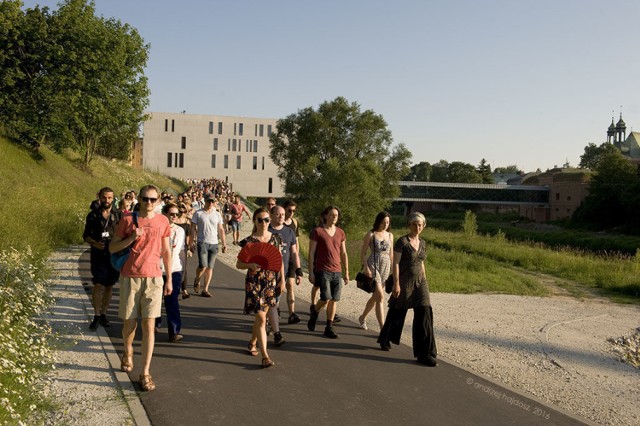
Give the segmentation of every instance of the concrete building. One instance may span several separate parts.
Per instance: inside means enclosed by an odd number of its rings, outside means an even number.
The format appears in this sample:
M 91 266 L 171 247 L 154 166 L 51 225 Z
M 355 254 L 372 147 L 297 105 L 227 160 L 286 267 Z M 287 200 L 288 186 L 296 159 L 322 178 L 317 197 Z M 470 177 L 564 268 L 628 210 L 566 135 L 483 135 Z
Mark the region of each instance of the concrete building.
M 269 158 L 270 148 L 269 137 L 276 127 L 277 119 L 153 112 L 149 114 L 151 118 L 143 124 L 143 135 L 140 148 L 133 151 L 142 157 L 142 168 L 182 179 L 194 179 L 214 177 L 229 181 L 232 185 L 233 190 L 245 196 L 266 197 L 284 197 L 283 185 L 277 174 L 277 168 Z M 137 163 L 134 153 L 133 164 Z

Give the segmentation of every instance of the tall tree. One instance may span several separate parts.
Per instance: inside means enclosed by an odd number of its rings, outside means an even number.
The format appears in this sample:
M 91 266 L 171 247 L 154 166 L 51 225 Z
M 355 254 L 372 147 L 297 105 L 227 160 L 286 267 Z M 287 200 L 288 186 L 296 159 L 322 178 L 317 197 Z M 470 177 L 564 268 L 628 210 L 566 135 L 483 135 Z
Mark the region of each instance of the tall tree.
M 480 163 L 476 169 L 477 173 L 481 176 L 481 182 L 485 184 L 491 184 L 495 183 L 492 173 L 491 166 L 487 163 L 485 159 L 483 158 Z
M 45 141 L 55 148 L 70 147 L 83 153 L 85 165 L 90 162 L 95 152 L 119 158 L 128 157 L 147 105 L 149 92 L 143 72 L 148 58 L 148 47 L 134 28 L 115 19 L 106 19 L 96 16 L 94 2 L 85 0 L 64 0 L 58 10 L 50 13 L 47 8 L 20 10 L 21 1 L 3 1 L 0 6 L 0 116 L 9 134 L 24 142 L 36 145 Z
M 584 154 L 580 158 L 579 168 L 584 168 L 594 170 L 595 171 L 603 157 L 612 152 L 618 149 L 612 144 L 605 142 L 598 146 L 593 143 L 589 143 L 584 150 Z
M 286 194 L 302 205 L 300 210 L 307 226 L 316 224 L 322 208 L 332 204 L 340 207 L 344 226 L 367 226 L 377 212 L 385 209 L 400 192 L 396 182 L 409 171 L 411 153 L 401 144 L 391 150 L 392 136 L 383 117 L 370 110 L 362 111 L 357 103 L 350 103 L 343 96 L 323 103 L 316 110 L 309 106 L 278 121 L 275 132 L 269 137 L 272 145 L 270 156 L 279 169 L 279 177 L 284 181 Z

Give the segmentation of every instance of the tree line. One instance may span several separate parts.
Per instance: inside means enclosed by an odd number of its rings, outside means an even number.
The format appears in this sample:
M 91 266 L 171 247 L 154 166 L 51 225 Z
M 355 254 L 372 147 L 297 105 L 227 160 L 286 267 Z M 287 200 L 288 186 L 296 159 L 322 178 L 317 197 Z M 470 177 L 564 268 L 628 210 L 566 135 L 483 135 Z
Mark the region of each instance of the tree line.
M 411 166 L 410 171 L 401 179 L 407 181 L 434 182 L 463 183 L 494 184 L 495 180 L 493 176 L 494 173 L 503 174 L 522 174 L 523 172 L 515 165 L 510 165 L 506 167 L 497 167 L 493 170 L 484 158 L 483 158 L 477 166 L 467 163 L 457 161 L 449 162 L 445 160 L 441 160 L 436 163 L 432 164 L 428 162 L 420 162 Z
M 63 0 L 55 12 L 38 6 L 23 10 L 22 1 L 4 0 L 0 3 L 0 122 L 6 135 L 35 149 L 44 143 L 58 151 L 67 147 L 81 153 L 86 166 L 95 154 L 124 159 L 128 158 L 148 103 L 149 91 L 144 71 L 148 58 L 149 48 L 135 28 L 118 20 L 96 16 L 95 2 L 84 0 Z

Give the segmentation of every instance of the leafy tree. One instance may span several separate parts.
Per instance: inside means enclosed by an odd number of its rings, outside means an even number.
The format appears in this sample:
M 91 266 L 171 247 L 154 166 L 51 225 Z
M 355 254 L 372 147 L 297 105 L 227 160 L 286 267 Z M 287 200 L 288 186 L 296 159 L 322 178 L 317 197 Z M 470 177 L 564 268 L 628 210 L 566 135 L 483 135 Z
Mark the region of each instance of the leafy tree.
M 517 165 L 510 165 L 506 167 L 498 167 L 494 168 L 494 173 L 507 174 L 517 174 L 524 173 L 519 169 Z
M 589 143 L 584 150 L 584 154 L 580 158 L 579 168 L 585 168 L 593 170 L 597 168 L 599 163 L 606 154 L 610 153 L 618 149 L 612 144 L 606 142 L 597 147 L 594 143 Z
M 483 184 L 491 184 L 495 183 L 494 179 L 492 175 L 491 166 L 487 163 L 485 159 L 483 158 L 480 163 L 476 169 L 477 172 L 480 176 Z
M 436 182 L 463 183 L 482 183 L 482 178 L 473 165 L 461 162 L 455 162 L 449 163 L 445 160 L 440 160 L 439 162 L 432 165 L 432 172 L 431 181 Z
M 640 209 L 640 182 L 637 167 L 630 162 L 616 149 L 605 153 L 601 156 L 595 169 L 595 174 L 590 181 L 589 193 L 580 207 L 576 212 L 574 218 L 580 221 L 590 222 L 602 228 L 608 228 L 626 225 L 637 228 Z
M 85 0 L 64 0 L 57 11 L 50 13 L 47 8 L 20 10 L 21 1 L 7 1 L 0 3 L 0 24 L 11 23 L 6 26 L 0 25 L 0 107 L 0 115 L 10 135 L 34 146 L 45 141 L 55 148 L 70 147 L 83 153 L 85 165 L 90 162 L 95 152 L 119 158 L 128 157 L 147 105 L 149 92 L 143 72 L 148 58 L 148 47 L 134 28 L 117 20 L 96 17 L 94 2 Z
M 320 212 L 328 205 L 336 205 L 341 209 L 344 226 L 368 226 L 376 213 L 387 208 L 400 191 L 396 182 L 409 171 L 411 153 L 401 144 L 391 150 L 392 136 L 383 117 L 370 110 L 362 111 L 357 103 L 350 103 L 342 96 L 322 103 L 317 110 L 307 107 L 278 121 L 275 132 L 269 137 L 272 145 L 270 156 L 279 169 L 279 176 L 285 184 L 285 192 L 300 204 L 302 216 L 308 226 L 313 226 L 318 220 Z
M 420 162 L 420 163 L 412 165 L 408 174 L 401 179 L 403 180 L 412 181 L 427 182 L 431 180 L 432 166 L 427 162 Z

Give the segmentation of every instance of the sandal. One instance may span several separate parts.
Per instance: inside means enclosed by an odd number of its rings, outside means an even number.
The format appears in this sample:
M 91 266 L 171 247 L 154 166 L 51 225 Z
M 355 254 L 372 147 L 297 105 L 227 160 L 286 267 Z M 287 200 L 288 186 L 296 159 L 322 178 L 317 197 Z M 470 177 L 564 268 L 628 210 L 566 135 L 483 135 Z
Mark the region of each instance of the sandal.
M 263 358 L 262 361 L 262 368 L 268 368 L 273 366 L 276 364 L 269 358 Z
M 248 353 L 252 356 L 256 356 L 259 354 L 256 344 L 251 344 L 253 343 L 249 342 L 248 347 Z
M 156 387 L 155 383 L 154 383 L 151 375 L 147 375 L 141 374 L 139 377 L 139 382 L 141 386 L 144 391 L 151 391 L 155 389 Z
M 129 355 L 125 353 L 122 355 L 121 362 L 121 371 L 127 373 L 132 371 L 133 369 L 133 359 L 132 355 Z

